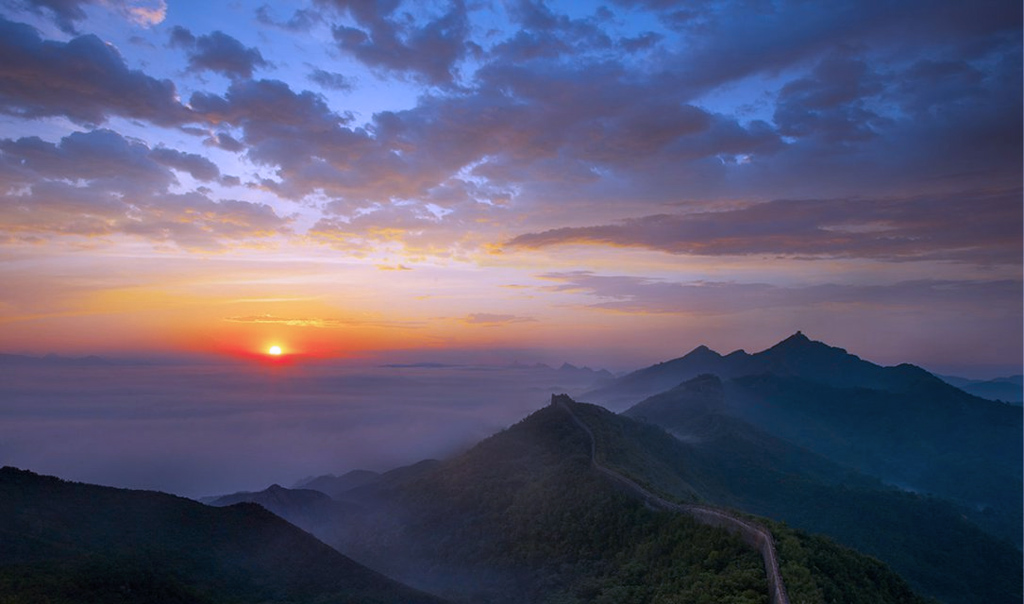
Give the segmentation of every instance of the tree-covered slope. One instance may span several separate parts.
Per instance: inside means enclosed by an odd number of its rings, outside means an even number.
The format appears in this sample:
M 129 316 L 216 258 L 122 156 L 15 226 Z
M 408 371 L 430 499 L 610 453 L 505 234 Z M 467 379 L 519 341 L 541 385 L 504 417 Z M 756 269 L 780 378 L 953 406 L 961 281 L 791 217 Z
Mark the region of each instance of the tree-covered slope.
M 649 424 L 601 419 L 607 462 L 646 479 L 652 488 L 683 497 L 693 492 L 709 500 L 780 520 L 810 531 L 827 534 L 845 544 L 887 562 L 921 591 L 951 602 L 1013 602 L 1021 600 L 1020 552 L 1007 542 L 991 537 L 965 518 L 965 510 L 949 502 L 898 490 L 826 459 L 809 450 L 763 432 L 743 420 L 727 414 L 723 384 L 716 376 L 703 376 L 638 404 L 625 413 Z M 592 421 L 609 414 L 599 408 L 581 406 L 581 413 L 590 415 Z
M 768 602 L 767 583 L 759 553 L 723 530 L 702 525 L 684 514 L 655 511 L 595 470 L 591 463 L 589 438 L 563 409 L 551 405 L 460 455 L 397 480 L 374 482 L 343 494 L 368 512 L 357 524 L 361 529 L 332 542 L 341 550 L 406 582 L 464 602 L 710 602 Z M 856 593 L 862 602 L 921 602 L 900 578 L 883 565 L 837 545 L 779 526 L 791 556 L 783 560 L 786 574 L 793 576 L 792 602 L 826 602 L 823 594 Z M 644 430 L 650 428 L 591 406 L 579 404 L 598 433 L 612 434 L 619 423 L 626 422 Z M 651 456 L 638 460 L 646 472 L 647 462 L 660 463 L 666 472 L 676 472 L 673 460 Z M 633 445 L 617 445 L 623 451 Z
M 8 467 L 0 469 L 0 604 L 80 603 L 288 603 L 438 603 L 442 601 L 406 587 L 360 565 L 282 519 L 251 503 L 218 509 L 163 493 L 117 489 L 69 482 Z

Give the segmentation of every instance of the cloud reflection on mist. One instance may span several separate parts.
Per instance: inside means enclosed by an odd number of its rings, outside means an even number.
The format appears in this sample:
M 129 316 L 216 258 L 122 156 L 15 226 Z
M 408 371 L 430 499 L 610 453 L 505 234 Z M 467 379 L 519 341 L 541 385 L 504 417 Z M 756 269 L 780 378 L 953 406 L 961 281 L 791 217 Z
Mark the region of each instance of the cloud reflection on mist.
M 0 462 L 72 480 L 135 488 L 156 489 L 192 497 L 241 490 L 261 489 L 272 483 L 290 484 L 305 476 L 362 468 L 383 470 L 429 457 L 445 457 L 507 426 L 547 403 L 551 391 L 581 392 L 593 383 L 593 374 L 534 367 L 343 367 L 330 365 L 258 367 L 236 365 L 118 366 L 109 365 L 63 366 L 0 366 Z

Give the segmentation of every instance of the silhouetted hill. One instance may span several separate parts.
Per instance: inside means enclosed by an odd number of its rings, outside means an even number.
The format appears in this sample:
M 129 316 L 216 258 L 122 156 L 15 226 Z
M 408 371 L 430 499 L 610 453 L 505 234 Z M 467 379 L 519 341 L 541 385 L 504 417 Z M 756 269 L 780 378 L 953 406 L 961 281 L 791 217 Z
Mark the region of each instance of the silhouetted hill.
M 894 489 L 783 439 L 770 435 L 732 413 L 726 399 L 733 382 L 722 383 L 716 376 L 704 375 L 639 403 L 624 414 L 665 428 L 673 439 L 652 425 L 645 429 L 621 422 L 612 440 L 620 445 L 605 447 L 614 454 L 609 463 L 619 463 L 633 473 L 646 472 L 652 486 L 683 496 L 695 490 L 709 500 L 787 522 L 794 526 L 832 536 L 843 543 L 889 563 L 920 590 L 949 602 L 1012 602 L 1020 599 L 1019 553 L 1009 543 L 992 538 L 964 518 L 965 509 L 939 499 L 920 496 Z
M 366 470 L 353 470 L 341 476 L 327 475 L 312 477 L 298 482 L 294 488 L 312 489 L 322 492 L 337 500 L 347 491 L 374 482 L 380 478 L 380 473 Z
M 439 599 L 407 588 L 358 564 L 261 507 L 247 503 L 219 509 L 163 493 L 127 490 L 68 482 L 9 467 L 0 470 L 0 593 L 5 604 L 51 602 L 222 603 L 265 602 L 379 603 L 406 602 L 439 603 Z
M 409 583 L 463 602 L 530 602 L 603 603 L 668 601 L 723 602 L 765 602 L 767 597 L 765 575 L 758 553 L 721 529 L 700 525 L 686 515 L 655 511 L 595 470 L 590 462 L 590 438 L 563 409 L 550 405 L 453 459 L 406 469 L 345 493 L 347 500 L 360 502 L 365 515 L 347 522 L 357 529 L 329 542 L 356 559 Z M 822 539 L 816 538 L 776 525 L 791 601 L 921 602 L 904 583 L 883 565 Z M 663 471 L 683 482 L 692 477 L 684 495 L 697 497 L 707 473 L 686 475 L 677 456 L 636 458 L 640 480 Z M 621 424 L 637 427 L 642 438 L 653 429 L 674 447 L 679 443 L 657 428 L 583 404 L 578 405 L 597 434 L 615 434 Z M 598 454 L 614 456 L 623 451 L 637 450 L 632 434 L 603 439 Z
M 739 350 L 724 356 L 702 345 L 685 356 L 635 371 L 604 386 L 585 394 L 583 398 L 598 402 L 612 409 L 621 409 L 702 374 L 713 374 L 723 378 L 765 374 L 802 378 L 809 381 L 837 387 L 864 387 L 895 391 L 906 391 L 926 384 L 944 383 L 921 368 L 907 364 L 891 367 L 884 367 L 865 361 L 843 349 L 812 340 L 799 332 L 768 349 L 754 354 Z

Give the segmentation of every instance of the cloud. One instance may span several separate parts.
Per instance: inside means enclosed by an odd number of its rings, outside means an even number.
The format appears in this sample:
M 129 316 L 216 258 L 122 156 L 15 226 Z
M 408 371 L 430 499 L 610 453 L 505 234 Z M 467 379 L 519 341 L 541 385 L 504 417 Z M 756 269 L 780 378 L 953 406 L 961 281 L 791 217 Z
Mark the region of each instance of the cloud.
M 59 235 L 104 236 L 119 234 L 138 236 L 157 242 L 171 241 L 183 249 L 219 250 L 226 241 L 261 239 L 288 232 L 291 219 L 279 217 L 269 205 L 229 199 L 216 201 L 198 191 L 173 195 L 168 188 L 178 181 L 170 168 L 188 172 L 198 180 L 217 180 L 220 175 L 216 166 L 201 156 L 163 147 L 154 149 L 109 130 L 71 133 L 56 144 L 33 137 L 0 140 L 0 170 L 5 188 L 0 193 L 0 231 L 9 238 L 27 240 L 35 237 Z
M 139 2 L 126 2 L 121 5 L 121 11 L 131 21 L 143 27 L 150 27 L 161 23 L 166 19 L 167 7 L 166 0 L 150 0 Z
M 174 85 L 128 69 L 115 49 L 88 35 L 66 43 L 41 41 L 34 29 L 7 23 L 15 34 L 0 41 L 10 57 L 0 68 L 0 111 L 24 117 L 65 116 L 84 124 L 98 124 L 117 116 L 188 128 L 208 145 L 243 155 L 257 167 L 250 187 L 309 207 L 310 237 L 345 249 L 382 243 L 450 255 L 520 233 L 513 246 L 549 245 L 558 239 L 647 247 L 682 253 L 767 253 L 885 257 L 883 236 L 863 233 L 877 220 L 869 215 L 852 235 L 826 222 L 802 232 L 789 211 L 780 238 L 754 229 L 750 246 L 726 242 L 728 226 L 750 229 L 739 213 L 701 216 L 742 199 L 750 208 L 771 199 L 848 200 L 851 215 L 855 197 L 871 212 L 884 199 L 1019 186 L 1021 144 L 1020 42 L 999 19 L 1009 10 L 990 3 L 979 7 L 977 23 L 960 23 L 915 4 L 898 7 L 896 19 L 920 18 L 908 45 L 883 16 L 882 3 L 842 3 L 834 10 L 790 1 L 758 6 L 728 2 L 691 3 L 683 16 L 674 2 L 619 2 L 584 16 L 531 0 L 491 8 L 456 2 L 425 8 L 389 1 L 318 0 L 315 13 L 298 11 L 285 23 L 266 5 L 256 12 L 257 19 L 286 29 L 269 32 L 279 36 L 333 19 L 332 31 L 344 51 L 421 94 L 411 108 L 374 113 L 364 124 L 315 90 L 347 90 L 351 76 L 310 66 L 310 91 L 271 79 L 251 80 L 268 61 L 222 30 L 202 37 L 181 26 L 170 30 L 172 43 L 188 50 L 191 70 L 213 70 L 232 79 L 226 91 L 198 90 L 184 106 L 175 97 Z M 902 259 L 934 256 L 953 236 L 903 232 L 897 223 L 894 233 L 920 239 L 891 241 L 891 254 Z M 108 53 L 99 77 L 60 72 L 75 44 Z M 199 160 L 157 153 L 151 159 L 211 183 L 212 170 Z M 27 62 L 17 52 L 38 58 L 27 87 L 2 74 Z M 716 234 L 652 235 L 653 231 L 697 224 L 720 227 Z M 486 31 L 479 26 L 496 15 L 507 18 L 510 28 Z M 630 21 L 630 11 L 652 11 L 663 20 Z M 744 94 L 760 103 L 755 109 L 733 106 Z M 939 3 L 961 17 L 966 9 Z
M 714 282 L 709 281 L 681 282 L 626 276 L 604 276 L 585 271 L 543 274 L 541 278 L 558 283 L 547 287 L 548 291 L 585 294 L 601 300 L 585 306 L 592 309 L 633 314 L 672 314 L 727 315 L 777 308 L 821 308 L 827 310 L 843 305 L 892 311 L 927 308 L 929 313 L 948 312 L 967 312 L 983 299 L 992 312 L 998 314 L 1016 313 L 1022 291 L 1021 281 L 1001 280 L 926 280 L 904 281 L 888 285 L 827 283 L 800 287 L 785 286 L 762 283 Z
M 310 30 L 317 24 L 323 21 L 322 15 L 317 11 L 310 9 L 297 9 L 293 12 L 292 17 L 285 21 L 276 20 L 271 13 L 272 6 L 265 4 L 256 9 L 256 20 L 262 24 L 294 32 L 306 32 Z
M 232 152 L 239 152 L 245 149 L 246 146 L 226 132 L 217 132 L 209 137 L 205 143 Z
M 472 313 L 464 318 L 462 322 L 473 325 L 496 326 L 537 321 L 534 318 L 508 314 L 480 313 Z
M 842 0 L 830 3 L 827 9 L 819 5 L 791 0 L 769 3 L 752 3 L 741 0 L 689 4 L 686 10 L 680 10 L 678 3 L 655 0 L 615 0 L 616 4 L 634 9 L 650 10 L 660 15 L 665 25 L 688 40 L 686 48 L 675 60 L 677 78 L 690 93 L 697 95 L 731 81 L 737 81 L 758 73 L 775 73 L 813 60 L 838 48 L 887 48 L 891 50 L 890 60 L 901 55 L 920 53 L 924 47 L 950 47 L 959 55 L 974 53 L 994 36 L 1019 30 L 1022 9 L 1018 4 L 989 0 L 968 5 L 956 0 L 915 0 L 894 5 L 883 0 Z
M 794 137 L 813 135 L 821 137 L 824 143 L 831 144 L 863 140 L 876 136 L 876 129 L 884 127 L 886 120 L 869 106 L 867 101 L 875 96 L 885 88 L 884 80 L 872 72 L 864 61 L 839 54 L 823 59 L 807 77 L 794 80 L 783 86 L 778 96 L 774 120 L 781 134 Z
M 284 325 L 294 327 L 335 328 L 343 327 L 351 324 L 350 322 L 339 320 L 341 319 L 319 318 L 293 318 L 279 317 L 266 314 L 264 315 L 257 315 L 224 317 L 225 321 L 237 323 L 274 324 Z
M 333 329 L 358 326 L 374 326 L 412 328 L 422 327 L 422 323 L 411 321 L 380 321 L 309 317 L 282 317 L 266 314 L 254 315 L 225 317 L 224 321 L 236 323 L 269 324 L 285 325 L 291 327 L 309 327 L 323 329 Z
M 63 116 L 79 124 L 102 124 L 112 116 L 142 119 L 163 126 L 179 125 L 192 120 L 189 111 L 177 101 L 175 85 L 169 80 L 157 80 L 138 70 L 129 69 L 117 49 L 93 35 L 78 36 L 68 42 L 44 41 L 32 27 L 0 18 L 0 112 L 24 118 Z
M 168 167 L 189 173 L 193 178 L 203 181 L 214 181 L 221 177 L 219 168 L 210 160 L 197 154 L 185 153 L 172 149 L 160 147 L 152 150 L 149 155 L 153 160 Z
M 652 215 L 601 226 L 561 228 L 521 235 L 508 242 L 508 247 L 529 249 L 568 244 L 603 245 L 641 247 L 676 254 L 709 255 L 775 254 L 780 256 L 869 258 L 892 261 L 939 259 L 985 264 L 1018 262 L 1020 249 L 1021 189 L 994 191 L 967 191 L 957 194 L 885 199 L 776 200 L 723 211 Z
M 201 71 L 213 71 L 232 79 L 250 79 L 255 69 L 270 66 L 258 49 L 245 47 L 236 39 L 218 30 L 206 35 L 194 36 L 188 29 L 181 26 L 175 26 L 170 33 L 171 44 L 185 49 L 188 54 L 189 70 L 196 72 Z
M 350 116 L 340 115 L 331 110 L 322 96 L 309 91 L 295 92 L 284 82 L 273 80 L 240 80 L 233 82 L 224 96 L 196 92 L 190 99 L 191 108 L 214 126 L 226 125 L 241 128 L 241 142 L 247 146 L 247 157 L 257 164 L 275 169 L 277 178 L 263 183 L 266 188 L 283 197 L 297 199 L 318 191 L 334 196 L 370 197 L 387 199 L 391 195 L 412 197 L 421 190 L 415 182 L 406 189 L 403 161 L 397 154 L 384 147 L 366 129 L 349 127 Z
M 166 16 L 167 3 L 163 0 L 136 1 L 128 0 L 11 0 L 10 4 L 36 14 L 49 16 L 62 31 L 69 34 L 76 33 L 75 23 L 85 20 L 88 16 L 83 7 L 89 5 L 98 5 L 113 8 L 128 20 L 141 26 L 147 27 L 161 23 Z
M 348 91 L 352 89 L 352 85 L 348 78 L 342 74 L 326 71 L 315 67 L 309 75 L 308 79 L 326 89 L 331 90 Z
M 365 2 L 358 0 L 317 0 L 316 5 L 333 8 L 351 17 L 358 27 L 336 25 L 331 28 L 337 47 L 372 68 L 412 75 L 431 85 L 450 85 L 455 77 L 455 64 L 465 56 L 471 47 L 467 42 L 469 28 L 466 7 L 462 0 L 453 0 L 441 16 L 422 24 L 413 24 L 406 14 L 395 15 L 399 3 L 389 0 L 378 2 Z
M 87 15 L 82 5 L 96 4 L 96 0 L 23 0 L 17 3 L 26 10 L 42 15 L 47 14 L 51 16 L 57 26 L 63 31 L 70 34 L 76 33 L 75 23 L 84 20 Z

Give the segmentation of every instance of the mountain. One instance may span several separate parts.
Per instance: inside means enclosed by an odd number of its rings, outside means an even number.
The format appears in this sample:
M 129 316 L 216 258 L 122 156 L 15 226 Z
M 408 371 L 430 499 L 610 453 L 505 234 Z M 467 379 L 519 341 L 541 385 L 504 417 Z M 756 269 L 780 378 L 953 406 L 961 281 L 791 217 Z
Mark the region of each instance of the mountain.
M 0 469 L 0 597 L 5 604 L 49 602 L 222 603 L 260 602 L 385 603 L 395 602 L 440 603 L 440 599 L 412 590 L 360 565 L 259 506 L 246 503 L 219 509 L 167 494 L 119 489 L 69 482 L 9 467 Z
M 891 487 L 785 439 L 777 437 L 734 415 L 727 401 L 729 384 L 712 375 L 702 375 L 663 393 L 644 400 L 623 414 L 647 422 L 646 430 L 624 423 L 618 428 L 633 436 L 617 440 L 633 445 L 618 452 L 615 459 L 634 473 L 648 472 L 652 486 L 683 496 L 699 484 L 699 492 L 712 501 L 776 519 L 806 530 L 829 535 L 844 544 L 887 562 L 917 589 L 948 602 L 1008 602 L 1020 599 L 1019 552 L 1009 543 L 990 536 L 965 517 L 970 511 L 941 499 L 916 495 Z M 664 428 L 674 439 L 668 443 L 658 428 Z M 671 469 L 652 473 L 659 463 Z
M 1024 444 L 1021 408 L 974 397 L 938 381 L 924 381 L 915 387 L 899 392 L 864 387 L 848 388 L 830 386 L 798 378 L 767 374 L 738 377 L 725 382 L 726 400 L 730 414 L 740 417 L 769 433 L 809 449 L 832 460 L 909 490 L 934 494 L 995 515 L 1004 515 L 1008 524 L 1002 534 L 1019 542 L 1024 470 L 1020 453 Z
M 812 340 L 799 331 L 765 351 L 750 355 L 741 349 L 724 356 L 702 345 L 682 357 L 635 371 L 597 389 L 587 392 L 582 398 L 600 403 L 613 410 L 627 407 L 647 397 L 663 391 L 702 374 L 713 374 L 723 378 L 765 374 L 800 378 L 835 387 L 868 387 L 900 392 L 923 385 L 942 381 L 921 368 L 907 364 L 891 367 L 882 367 L 861 359 L 843 349 Z
M 673 512 L 597 468 L 606 463 L 618 474 L 683 504 L 723 497 L 736 485 L 722 483 L 716 476 L 731 469 L 687 458 L 693 451 L 657 427 L 613 414 L 597 406 L 569 402 L 550 405 L 452 459 L 405 468 L 342 494 L 347 502 L 360 505 L 363 514 L 340 521 L 353 528 L 342 536 L 320 535 L 341 551 L 404 582 L 460 602 L 528 603 L 532 602 L 601 603 L 671 601 L 720 602 L 768 602 L 765 568 L 758 551 L 724 529 L 703 524 L 687 513 Z M 881 563 L 823 539 L 765 520 L 748 520 L 769 525 L 778 549 L 783 579 L 791 602 L 922 602 L 899 577 Z M 829 476 L 843 471 L 825 460 L 818 471 Z M 770 479 L 783 486 L 790 477 L 779 472 Z M 848 484 L 873 480 L 852 476 Z
M 973 396 L 912 365 L 882 367 L 863 360 L 842 349 L 811 340 L 799 332 L 767 350 L 751 355 L 740 350 L 724 357 L 702 346 L 684 357 L 639 370 L 587 395 L 599 402 L 619 405 L 633 397 L 631 404 L 667 390 L 702 373 L 718 375 L 723 381 L 725 415 L 739 418 L 765 432 L 805 448 L 836 463 L 906 489 L 944 497 L 967 508 L 973 520 L 986 529 L 1021 546 L 1024 481 L 1022 408 Z
M 1024 400 L 1024 375 L 1016 375 L 986 380 L 975 380 L 953 376 L 939 375 L 937 377 L 958 388 L 973 395 L 995 401 L 1002 401 L 1015 404 L 1021 404 Z

